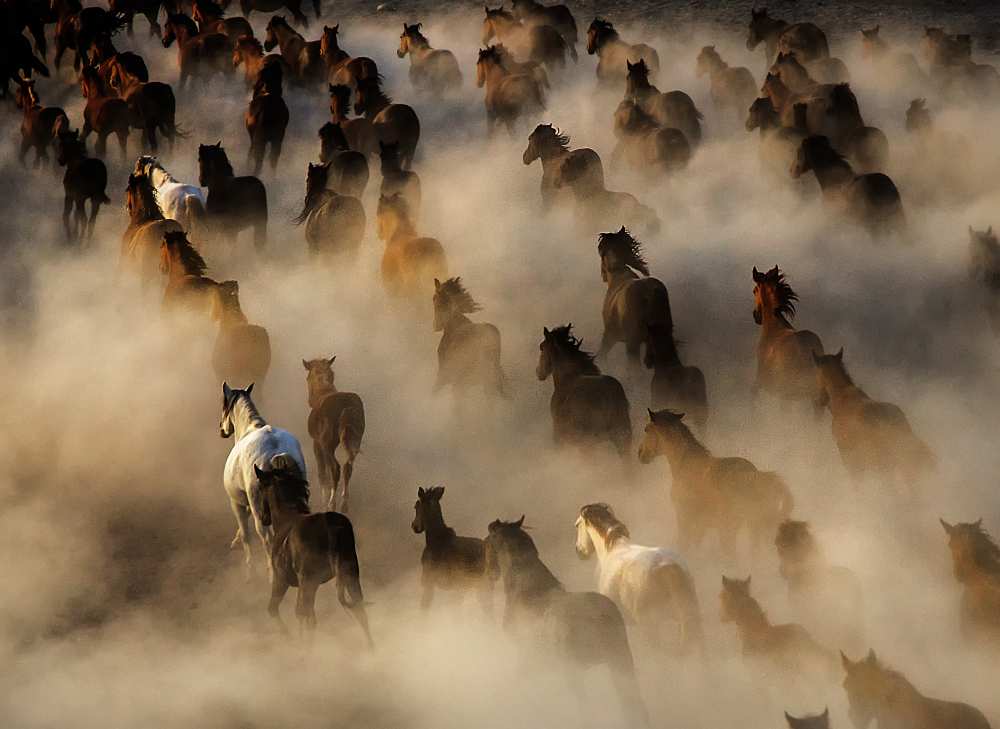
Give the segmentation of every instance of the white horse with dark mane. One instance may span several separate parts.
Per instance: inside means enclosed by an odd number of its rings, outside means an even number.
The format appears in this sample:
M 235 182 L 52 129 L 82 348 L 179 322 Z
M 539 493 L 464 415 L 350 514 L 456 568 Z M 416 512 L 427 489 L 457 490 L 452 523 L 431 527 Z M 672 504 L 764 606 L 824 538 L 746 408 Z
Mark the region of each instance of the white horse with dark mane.
M 224 486 L 237 522 L 237 531 L 231 545 L 233 549 L 242 544 L 248 574 L 252 569 L 249 523 L 252 516 L 256 531 L 264 546 L 270 566 L 270 530 L 261 523 L 263 501 L 260 482 L 255 473 L 254 466 L 265 472 L 279 467 L 282 471 L 294 465 L 299 469 L 302 479 L 306 479 L 306 466 L 298 440 L 288 431 L 269 425 L 259 413 L 250 396 L 253 388 L 253 383 L 244 390 L 233 389 L 223 382 L 222 417 L 220 423 L 220 434 L 224 439 L 235 435 L 235 442 L 226 462 L 224 472 Z
M 167 172 L 155 157 L 143 155 L 137 158 L 134 173 L 147 176 L 155 189 L 164 216 L 181 224 L 185 231 L 190 234 L 198 221 L 204 219 L 207 199 L 206 195 L 200 187 L 180 182 Z
M 703 637 L 700 611 L 693 580 L 683 560 L 677 553 L 665 548 L 640 546 L 631 542 L 627 526 L 617 519 L 608 504 L 597 503 L 583 506 L 576 521 L 576 551 L 583 560 L 596 553 L 598 561 L 598 590 L 617 604 L 628 621 L 636 625 L 656 644 L 685 652 L 701 650 Z

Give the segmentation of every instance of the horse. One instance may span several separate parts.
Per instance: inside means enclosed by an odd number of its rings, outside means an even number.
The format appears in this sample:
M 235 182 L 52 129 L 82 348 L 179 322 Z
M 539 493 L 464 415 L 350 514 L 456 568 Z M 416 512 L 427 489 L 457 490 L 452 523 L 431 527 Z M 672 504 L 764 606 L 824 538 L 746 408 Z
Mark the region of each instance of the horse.
M 649 81 L 650 69 L 643 58 L 634 63 L 626 61 L 626 85 L 625 100 L 634 102 L 661 127 L 679 129 L 693 147 L 699 145 L 702 139 L 701 122 L 703 116 L 687 93 L 678 90 L 662 93 Z
M 929 80 L 911 52 L 893 50 L 880 34 L 880 25 L 870 29 L 861 28 L 862 52 L 862 57 L 869 61 L 880 74 L 888 78 L 901 79 L 906 86 L 916 88 L 924 88 Z
M 761 95 L 769 97 L 778 112 L 782 126 L 804 128 L 812 134 L 828 136 L 844 149 L 849 145 L 856 146 L 860 141 L 851 138 L 859 134 L 863 143 L 866 132 L 861 131 L 866 129 L 856 97 L 848 84 L 816 84 L 799 93 L 793 93 L 777 75 L 768 72 L 761 90 Z M 797 104 L 806 104 L 806 111 L 803 124 L 795 109 Z
M 23 76 L 30 78 L 35 71 L 43 76 L 49 76 L 50 72 L 44 61 L 37 58 L 32 52 L 30 43 L 26 37 L 10 28 L 0 28 L 0 38 L 3 42 L 0 46 L 0 99 L 8 96 L 10 81 L 16 81 Z
M 641 463 L 648 464 L 660 456 L 666 456 L 672 472 L 671 500 L 675 509 L 681 550 L 685 553 L 697 549 L 708 531 L 716 530 L 726 558 L 734 557 L 737 537 L 744 528 L 749 534 L 751 545 L 757 552 L 771 537 L 779 524 L 790 515 L 794 503 L 790 491 L 778 474 L 759 470 L 748 460 L 736 457 L 716 457 L 698 440 L 683 421 L 684 414 L 666 410 L 648 411 L 649 419 L 638 454 Z
M 817 633 L 832 644 L 844 647 L 861 645 L 864 634 L 864 595 L 860 581 L 855 573 L 847 568 L 830 564 L 813 535 L 808 522 L 788 519 L 780 524 L 774 541 L 779 562 L 779 572 L 786 584 L 789 601 L 795 612 L 806 624 L 817 628 Z
M 576 530 L 576 552 L 582 560 L 597 555 L 599 592 L 613 600 L 628 621 L 636 626 L 660 648 L 671 648 L 686 653 L 701 651 L 704 639 L 700 609 L 694 582 L 687 565 L 679 554 L 666 548 L 642 546 L 633 543 L 627 526 L 616 517 L 610 506 L 601 502 L 582 506 L 574 525 Z
M 793 51 L 778 53 L 768 72 L 777 75 L 795 92 L 803 91 L 814 85 L 849 83 L 850 79 L 850 74 L 845 64 L 841 59 L 833 57 L 822 58 L 803 64 Z
M 543 91 L 548 91 L 551 87 L 547 73 L 544 66 L 536 62 L 531 60 L 520 62 L 516 60 L 510 50 L 503 43 L 496 43 L 494 46 L 504 68 L 510 73 L 514 74 L 523 73 L 528 74 L 534 77 Z
M 108 0 L 108 8 L 112 15 L 119 15 L 124 19 L 126 31 L 130 37 L 134 35 L 134 16 L 139 13 L 146 18 L 149 25 L 149 36 L 154 37 L 159 37 L 161 33 L 161 28 L 158 22 L 158 18 L 162 4 L 161 0 Z
M 696 74 L 700 77 L 708 74 L 710 81 L 710 93 L 713 103 L 718 110 L 727 110 L 736 115 L 741 115 L 757 96 L 757 84 L 751 71 L 745 67 L 731 67 L 721 57 L 713 44 L 702 48 L 696 59 Z
M 28 152 L 33 147 L 35 151 L 34 167 L 38 168 L 43 160 L 49 162 L 48 149 L 53 142 L 59 130 L 68 128 L 69 121 L 65 111 L 59 107 L 45 107 L 41 105 L 34 80 L 18 75 L 15 96 L 15 104 L 23 113 L 20 129 L 22 137 L 18 155 L 19 160 L 23 166 Z
M 561 36 L 574 63 L 578 61 L 576 46 L 578 39 L 578 31 L 575 19 L 566 5 L 561 4 L 546 6 L 534 0 L 512 0 L 512 12 L 515 18 L 527 27 L 544 26 L 549 26 L 555 29 Z
M 75 50 L 73 66 L 77 70 L 88 63 L 87 55 L 93 39 L 100 34 L 112 35 L 126 25 L 126 16 L 120 12 L 113 12 L 97 6 L 83 7 L 79 0 L 51 0 L 50 10 L 56 17 L 55 40 L 56 48 L 54 62 L 57 70 L 60 66 L 62 56 L 67 48 Z M 41 75 L 48 75 L 47 68 Z
M 903 411 L 894 404 L 875 401 L 853 382 L 844 365 L 842 348 L 835 355 L 814 354 L 816 378 L 817 408 L 828 407 L 832 417 L 832 432 L 845 467 L 852 478 L 858 481 L 870 474 L 911 487 L 934 469 L 935 459 L 929 448 L 913 431 Z
M 329 85 L 331 122 L 340 126 L 347 141 L 350 149 L 362 153 L 367 159 L 379 153 L 378 140 L 375 130 L 371 121 L 364 117 L 352 118 L 348 117 L 351 107 L 352 88 L 346 85 Z
M 985 308 L 994 333 L 1000 334 L 1000 244 L 990 225 L 985 231 L 976 231 L 970 226 L 968 230 L 970 242 L 969 247 L 969 277 L 980 289 L 985 298 Z
M 107 170 L 103 160 L 87 157 L 85 143 L 79 136 L 78 130 L 66 130 L 58 131 L 56 141 L 57 161 L 60 166 L 66 167 L 63 179 L 64 197 L 63 224 L 68 242 L 75 242 L 82 246 L 84 240 L 91 240 L 96 219 L 101 205 L 111 202 L 106 194 Z M 86 215 L 84 205 L 88 199 L 92 205 L 89 220 Z M 70 217 L 75 207 L 75 215 L 71 226 Z
M 568 592 L 541 560 L 534 542 L 524 530 L 522 517 L 518 521 L 504 522 L 498 519 L 489 525 L 485 545 L 486 570 L 489 579 L 502 579 L 505 596 L 503 626 L 510 631 L 521 631 L 531 644 L 581 668 L 603 665 L 608 667 L 629 726 L 646 727 L 650 723 L 636 677 L 633 658 L 623 617 L 620 610 L 610 598 L 595 592 Z
M 762 167 L 772 179 L 787 181 L 789 177 L 788 170 L 795 160 L 802 141 L 809 136 L 806 119 L 808 107 L 805 103 L 794 104 L 795 125 L 790 127 L 782 125 L 781 117 L 769 96 L 763 96 L 754 100 L 749 109 L 745 125 L 746 131 L 760 130 L 759 156 Z
M 513 137 L 518 121 L 523 117 L 542 112 L 546 107 L 544 92 L 537 79 L 532 75 L 525 73 L 512 73 L 505 68 L 501 58 L 493 45 L 479 51 L 477 63 L 477 87 L 481 88 L 485 87 L 485 104 L 487 119 L 487 131 L 492 137 L 498 122 L 504 124 Z
M 543 172 L 541 180 L 541 195 L 543 210 L 548 211 L 565 198 L 565 190 L 561 188 L 558 182 L 561 177 L 561 170 L 564 162 L 571 158 L 583 160 L 582 164 L 589 170 L 588 174 L 598 176 L 603 182 L 604 176 L 602 163 L 598 154 L 591 148 L 569 149 L 570 137 L 550 124 L 539 124 L 528 137 L 528 144 L 522 156 L 522 160 L 525 165 L 530 165 L 536 160 L 540 160 Z
M 127 144 L 131 121 L 128 104 L 107 87 L 93 66 L 86 66 L 81 69 L 80 84 L 86 103 L 83 112 L 84 121 L 81 139 L 84 143 L 92 131 L 98 135 L 95 150 L 98 157 L 102 158 L 106 157 L 107 137 L 114 133 L 118 139 L 123 158 L 127 157 Z
M 975 522 L 950 524 L 941 518 L 941 524 L 948 536 L 954 575 L 963 588 L 960 610 L 960 624 L 962 635 L 970 645 L 987 645 L 994 647 L 1000 645 L 1000 572 L 1000 550 L 990 535 L 982 526 L 982 518 Z
M 702 435 L 706 433 L 709 409 L 705 376 L 698 367 L 684 365 L 680 360 L 671 323 L 653 323 L 649 324 L 644 365 L 653 372 L 650 388 L 652 408 L 657 409 L 667 409 L 677 412 L 684 412 L 698 433 Z
M 129 177 L 126 192 L 126 210 L 129 216 L 129 224 L 122 238 L 119 268 L 131 268 L 139 273 L 144 287 L 157 280 L 161 245 L 167 232 L 183 232 L 182 226 L 177 222 L 164 217 L 159 205 L 154 187 L 147 176 L 133 173 Z
M 384 143 L 379 141 L 380 162 L 382 179 L 380 190 L 380 195 L 388 197 L 395 194 L 401 195 L 406 202 L 416 222 L 420 215 L 422 199 L 420 178 L 415 172 L 401 168 L 399 149 L 399 143 Z
M 289 111 L 283 97 L 280 67 L 274 66 L 267 74 L 261 75 L 258 80 L 244 117 L 245 124 L 250 140 L 250 146 L 248 152 L 248 161 L 252 161 L 254 174 L 259 175 L 263 167 L 265 153 L 269 145 L 269 161 L 272 172 L 276 171 L 289 119 Z
M 590 234 L 605 228 L 609 220 L 624 221 L 629 229 L 641 231 L 645 234 L 654 234 L 660 230 L 660 222 L 655 212 L 649 207 L 640 202 L 630 193 L 606 190 L 603 170 L 594 166 L 587 158 L 570 156 L 563 162 L 559 176 L 553 181 L 557 189 L 569 188 L 574 198 L 577 223 Z
M 803 626 L 795 623 L 772 625 L 760 603 L 751 594 L 751 579 L 749 575 L 745 580 L 733 579 L 723 576 L 720 597 L 722 623 L 734 623 L 740 639 L 744 658 L 759 661 L 791 676 L 804 676 L 816 682 L 823 682 L 834 677 L 836 669 L 836 655 L 816 641 Z
M 321 84 L 325 72 L 324 62 L 321 56 L 321 41 L 308 41 L 290 26 L 284 16 L 274 15 L 268 20 L 263 48 L 270 52 L 277 46 L 291 73 L 291 77 L 304 84 Z
M 132 52 L 119 52 L 108 34 L 101 33 L 92 38 L 89 50 L 90 65 L 94 65 L 105 84 L 114 88 L 112 77 L 114 69 L 118 67 L 143 82 L 149 82 L 149 71 L 144 59 L 139 54 Z
M 614 116 L 614 133 L 619 140 L 612 154 L 613 164 L 623 157 L 631 168 L 650 178 L 662 177 L 687 167 L 692 155 L 691 145 L 682 130 L 670 127 L 662 127 L 634 101 L 624 99 L 619 105 Z
M 829 716 L 829 712 L 827 708 L 821 714 L 798 717 L 791 716 L 787 711 L 784 713 L 789 729 L 830 729 Z
M 330 164 L 330 171 L 333 178 L 329 183 L 332 189 L 341 194 L 361 199 L 368 183 L 370 175 L 368 161 L 364 153 L 350 149 L 349 143 L 340 123 L 327 122 L 320 129 L 318 135 L 321 141 L 320 162 L 324 164 Z
M 172 88 L 168 84 L 155 81 L 144 81 L 139 77 L 129 72 L 126 67 L 114 60 L 111 67 L 109 84 L 125 101 L 128 106 L 132 128 L 143 130 L 143 145 L 154 153 L 158 148 L 157 131 L 165 136 L 172 148 L 176 138 L 186 136 L 175 121 L 176 101 Z
M 221 141 L 214 145 L 199 145 L 199 184 L 209 189 L 206 204 L 206 222 L 217 236 L 233 241 L 239 232 L 249 227 L 253 229 L 255 246 L 259 252 L 266 246 L 268 213 L 266 188 L 256 176 L 235 176 Z
M 812 330 L 796 330 L 790 321 L 796 316 L 797 295 L 788 283 L 785 274 L 776 266 L 765 273 L 761 273 L 754 267 L 752 272 L 754 301 L 753 320 L 761 329 L 756 351 L 757 366 L 754 384 L 755 392 L 764 390 L 787 400 L 815 400 L 817 395 L 815 366 L 813 356 L 824 354 L 823 344 Z
M 926 105 L 926 99 L 922 98 L 912 99 L 906 112 L 905 119 L 905 127 L 908 133 L 925 135 L 933 130 L 933 123 L 931 114 Z
M 218 381 L 264 382 L 269 371 L 271 360 L 271 347 L 268 331 L 263 327 L 249 322 L 240 305 L 238 281 L 227 280 L 221 282 L 215 287 L 211 317 L 219 326 L 212 354 L 212 367 Z
M 190 234 L 205 218 L 207 198 L 201 188 L 195 185 L 180 182 L 169 173 L 154 156 L 140 156 L 135 163 L 134 174 L 147 176 L 156 192 L 157 200 L 165 217 L 181 224 L 183 229 Z
M 931 77 L 945 93 L 951 96 L 981 98 L 993 98 L 1000 90 L 1000 75 L 995 67 L 987 64 L 977 64 L 972 61 L 972 40 L 969 34 L 949 35 L 941 28 L 925 28 L 924 49 L 928 59 Z
M 308 27 L 308 20 L 302 11 L 302 0 L 240 0 L 241 14 L 249 20 L 252 11 L 271 13 L 286 8 L 292 15 L 294 20 L 304 27 Z M 321 0 L 311 0 L 317 20 L 319 19 L 321 10 Z
M 252 27 L 247 19 L 240 16 L 225 18 L 225 11 L 222 6 L 212 0 L 193 0 L 192 18 L 198 25 L 199 33 L 222 33 L 226 35 L 234 47 L 242 37 L 253 37 L 254 33 Z
M 499 330 L 493 324 L 472 322 L 467 316 L 481 309 L 462 284 L 459 276 L 442 282 L 434 278 L 435 291 L 433 298 L 434 315 L 433 330 L 442 334 L 438 347 L 438 372 L 434 387 L 435 393 L 448 384 L 456 388 L 480 386 L 487 395 L 505 397 L 506 378 L 501 365 L 501 339 Z
M 191 78 L 200 78 L 206 81 L 217 73 L 227 76 L 233 72 L 231 60 L 232 44 L 227 34 L 216 32 L 200 33 L 196 24 L 190 17 L 183 13 L 169 13 L 163 28 L 162 43 L 165 48 L 170 47 L 176 39 L 179 74 L 178 88 L 183 90 Z
M 412 165 L 420 135 L 420 122 L 414 110 L 408 105 L 395 103 L 381 88 L 381 81 L 378 76 L 370 76 L 357 79 L 355 113 L 362 115 L 371 123 L 376 139 L 384 143 L 399 143 L 401 164 L 404 169 L 409 169 Z
M 235 42 L 232 59 L 234 69 L 243 66 L 245 82 L 248 89 L 254 88 L 260 76 L 272 66 L 279 66 L 282 70 L 282 75 L 292 72 L 287 62 L 280 54 L 265 54 L 261 41 L 251 36 L 242 36 Z
M 628 399 L 620 382 L 612 376 L 603 374 L 594 361 L 594 355 L 582 349 L 582 341 L 572 335 L 572 323 L 551 329 L 544 328 L 536 374 L 540 382 L 552 377 L 554 389 L 550 402 L 554 441 L 556 445 L 575 444 L 609 443 L 623 460 L 631 457 L 632 429 Z
M 160 271 L 167 279 L 162 302 L 162 309 L 167 313 L 181 310 L 202 315 L 210 315 L 215 305 L 215 290 L 219 284 L 214 280 L 204 275 L 207 270 L 207 264 L 182 231 L 169 231 L 164 233 L 160 248 Z
M 981 711 L 965 703 L 935 699 L 923 695 L 902 673 L 888 668 L 879 661 L 873 650 L 865 658 L 854 662 L 841 652 L 842 665 L 846 675 L 843 684 L 849 704 L 849 716 L 856 729 L 866 729 L 874 719 L 880 729 L 990 729 L 990 724 Z
M 440 502 L 446 489 L 442 486 L 426 488 L 418 487 L 417 499 L 414 505 L 414 518 L 410 526 L 415 534 L 424 534 L 425 546 L 421 556 L 421 609 L 427 610 L 431 608 L 436 590 L 476 591 L 482 606 L 489 611 L 492 607 L 493 584 L 486 576 L 485 543 L 481 538 L 460 536 L 445 523 Z
M 352 392 L 339 391 L 336 387 L 333 366 L 337 356 L 301 361 L 305 369 L 310 413 L 308 419 L 308 431 L 312 440 L 321 487 L 321 497 L 328 508 L 347 512 L 349 500 L 349 486 L 353 473 L 355 460 L 360 452 L 366 424 L 364 405 L 360 396 Z M 341 445 L 346 453 L 343 468 L 337 456 L 337 452 Z M 342 467 L 344 481 L 341 489 Z
M 327 581 L 336 580 L 338 601 L 356 620 L 364 633 L 369 650 L 374 647 L 364 603 L 354 530 L 348 516 L 334 512 L 310 513 L 308 504 L 309 488 L 303 474 L 288 455 L 280 454 L 271 458 L 269 469 L 262 469 L 254 462 L 253 471 L 261 493 L 262 521 L 273 531 L 274 537 L 270 547 L 269 560 L 272 567 L 271 594 L 267 612 L 282 626 L 279 610 L 280 604 L 290 586 L 298 587 L 296 610 L 301 632 L 314 631 L 316 626 L 315 600 L 318 587 Z
M 596 17 L 588 28 L 587 37 L 587 54 L 598 56 L 597 77 L 600 83 L 607 86 L 618 85 L 625 80 L 627 73 L 627 63 L 636 63 L 642 60 L 654 78 L 660 69 L 659 55 L 655 49 L 645 43 L 629 44 L 622 40 L 610 21 Z
M 568 49 L 566 41 L 557 29 L 549 25 L 541 24 L 530 25 L 522 23 L 502 6 L 494 10 L 484 5 L 485 16 L 482 27 L 481 38 L 481 45 L 488 46 L 490 41 L 495 38 L 513 51 L 517 55 L 544 66 L 551 71 L 565 68 Z
M 260 465 L 272 469 L 275 457 L 280 456 L 283 464 L 297 467 L 299 478 L 306 479 L 306 466 L 299 442 L 290 432 L 271 425 L 261 416 L 251 397 L 254 385 L 250 383 L 245 389 L 233 389 L 224 381 L 222 387 L 222 413 L 219 426 L 222 439 L 234 437 L 234 442 L 224 467 L 224 488 L 237 524 L 237 530 L 229 548 L 234 549 L 242 545 L 247 578 L 252 574 L 252 560 L 250 526 L 251 518 L 267 555 L 270 569 L 272 545 L 280 543 L 273 539 L 269 526 L 262 521 L 266 499 L 257 469 Z
M 442 279 L 447 278 L 448 265 L 444 249 L 437 239 L 419 236 L 416 230 L 413 216 L 405 199 L 399 194 L 388 196 L 380 196 L 377 213 L 377 235 L 385 244 L 380 270 L 383 284 L 390 295 L 397 298 L 403 297 L 423 299 L 428 296 L 431 283 L 435 278 Z
M 380 78 L 377 65 L 370 57 L 353 57 L 339 47 L 339 24 L 330 27 L 325 26 L 320 42 L 320 56 L 325 64 L 327 79 L 330 85 L 345 85 L 352 91 L 356 88 L 358 80 L 362 78 Z
M 813 23 L 798 23 L 790 24 L 786 21 L 770 17 L 766 8 L 759 10 L 753 8 L 751 12 L 746 48 L 752 52 L 762 41 L 765 45 L 765 58 L 767 65 L 771 64 L 779 52 L 794 52 L 806 63 L 830 57 L 829 46 L 825 33 Z
M 316 165 L 310 163 L 307 170 L 306 191 L 303 210 L 294 221 L 297 225 L 306 224 L 305 235 L 309 252 L 314 255 L 357 257 L 363 239 L 367 221 L 364 209 L 358 198 L 327 189 L 331 163 Z
M 421 31 L 421 23 L 410 25 L 404 23 L 397 55 L 401 59 L 410 56 L 409 76 L 411 83 L 416 90 L 427 93 L 437 98 L 456 92 L 461 88 L 463 79 L 457 60 L 450 50 L 434 49 Z

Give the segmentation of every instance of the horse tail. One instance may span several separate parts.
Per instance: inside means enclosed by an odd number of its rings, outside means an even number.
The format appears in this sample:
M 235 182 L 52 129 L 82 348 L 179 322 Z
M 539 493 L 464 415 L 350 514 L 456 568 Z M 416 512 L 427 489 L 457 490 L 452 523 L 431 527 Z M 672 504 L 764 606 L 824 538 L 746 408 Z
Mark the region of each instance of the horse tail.
M 352 455 L 359 453 L 363 436 L 365 422 L 363 410 L 356 407 L 345 407 L 340 414 L 338 422 L 338 428 L 339 440 Z
M 651 325 L 665 334 L 669 333 L 672 338 L 673 330 L 673 324 L 668 291 L 663 283 L 656 280 L 656 285 L 645 286 L 644 307 L 644 316 L 648 329 Z

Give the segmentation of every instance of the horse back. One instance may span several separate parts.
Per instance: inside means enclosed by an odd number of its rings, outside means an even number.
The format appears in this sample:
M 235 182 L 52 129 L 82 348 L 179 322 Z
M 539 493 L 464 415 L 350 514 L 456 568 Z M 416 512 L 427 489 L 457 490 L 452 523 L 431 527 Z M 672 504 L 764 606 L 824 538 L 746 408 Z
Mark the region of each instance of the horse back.
M 969 704 L 923 697 L 923 723 L 915 724 L 922 729 L 972 729 L 990 729 L 990 724 L 982 712 Z
M 777 50 L 783 53 L 794 53 L 803 63 L 830 56 L 829 45 L 825 33 L 815 24 L 806 22 L 789 25 L 779 35 Z
M 632 657 L 623 617 L 615 603 L 609 598 L 597 592 L 568 592 L 552 595 L 543 615 L 543 633 L 545 641 L 564 658 L 584 666 L 608 664 L 618 668 L 632 665 Z
M 308 429 L 311 437 L 316 440 L 339 440 L 339 423 L 344 412 L 348 410 L 356 410 L 360 415 L 360 426 L 363 432 L 364 426 L 364 406 L 360 397 L 356 393 L 346 392 L 334 392 L 323 399 L 319 406 L 311 411 L 308 420 Z

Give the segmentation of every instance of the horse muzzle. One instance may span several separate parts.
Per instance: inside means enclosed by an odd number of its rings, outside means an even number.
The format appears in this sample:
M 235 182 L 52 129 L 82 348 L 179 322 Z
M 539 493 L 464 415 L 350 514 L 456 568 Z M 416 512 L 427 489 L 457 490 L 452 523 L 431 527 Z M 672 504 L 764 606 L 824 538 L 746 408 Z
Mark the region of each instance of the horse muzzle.
M 406 54 L 407 53 L 401 50 L 397 50 L 397 57 L 401 59 L 405 57 Z

